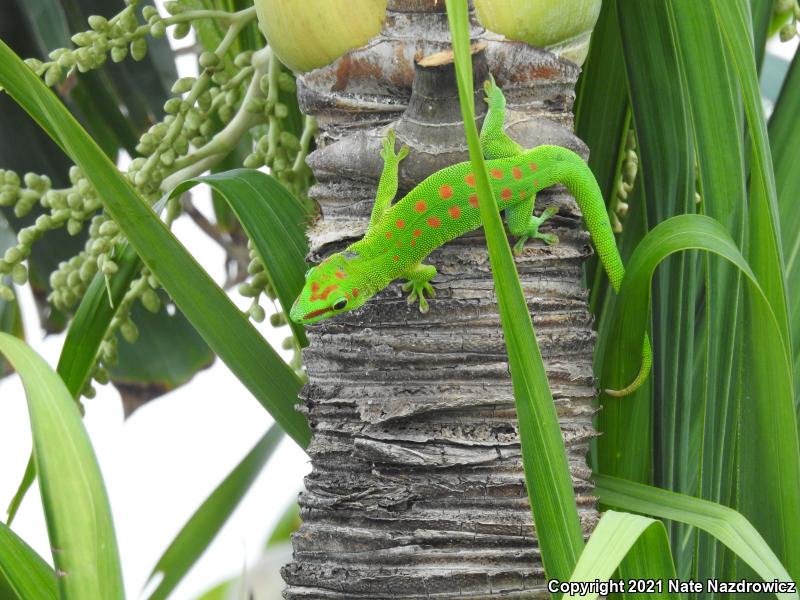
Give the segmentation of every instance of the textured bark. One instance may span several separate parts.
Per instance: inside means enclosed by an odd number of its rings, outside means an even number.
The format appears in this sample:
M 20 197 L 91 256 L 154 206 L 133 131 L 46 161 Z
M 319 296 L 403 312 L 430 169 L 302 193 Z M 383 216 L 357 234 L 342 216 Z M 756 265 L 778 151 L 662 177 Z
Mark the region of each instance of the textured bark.
M 481 230 L 461 237 L 434 252 L 427 262 L 437 266 L 436 295 L 426 316 L 407 304 L 396 282 L 359 310 L 311 327 L 305 357 L 310 381 L 302 393 L 314 436 L 309 450 L 313 468 L 300 499 L 303 524 L 294 538 L 294 559 L 283 571 L 288 599 L 530 598 L 547 595 L 524 482 L 513 396 L 488 257 Z M 401 167 L 400 195 L 432 172 L 467 157 L 452 66 L 428 69 L 414 77 L 414 59 L 448 48 L 449 35 L 441 1 L 393 1 L 383 34 L 368 45 L 300 79 L 303 108 L 320 118 L 320 148 L 308 159 L 319 182 L 311 191 L 323 214 L 309 233 L 314 262 L 359 238 L 366 229 L 381 165 L 378 146 L 389 124 L 412 151 Z M 531 241 L 517 263 L 547 369 L 567 449 L 584 531 L 589 532 L 598 520 L 585 455 L 591 438 L 594 390 L 591 363 L 594 338 L 581 279 L 581 264 L 591 251 L 574 200 L 560 187 L 539 193 L 536 207 L 559 206 L 559 214 L 547 223 L 562 241 L 554 247 Z M 547 143 L 561 144 L 585 155 L 586 147 L 569 131 L 577 66 L 523 44 L 495 39 L 475 26 L 472 39 L 488 42 L 475 59 L 476 85 L 488 67 L 509 100 L 508 133 L 526 147 Z

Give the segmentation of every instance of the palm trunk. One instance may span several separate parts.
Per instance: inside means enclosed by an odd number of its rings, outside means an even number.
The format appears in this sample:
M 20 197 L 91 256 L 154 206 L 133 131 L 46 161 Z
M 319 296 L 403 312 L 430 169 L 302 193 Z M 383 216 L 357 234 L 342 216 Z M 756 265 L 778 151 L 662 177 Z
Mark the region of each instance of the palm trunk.
M 408 306 L 396 282 L 358 311 L 312 327 L 304 356 L 310 378 L 303 398 L 315 434 L 309 451 L 313 467 L 300 500 L 304 524 L 294 538 L 294 561 L 283 569 L 288 599 L 530 598 L 547 594 L 525 486 L 512 390 L 484 238 L 479 230 L 436 250 L 428 260 L 438 268 L 437 295 L 427 316 Z M 308 159 L 319 182 L 311 191 L 324 215 L 310 231 L 313 260 L 342 248 L 365 232 L 380 170 L 379 141 L 390 123 L 412 151 L 401 167 L 400 195 L 433 171 L 467 158 L 452 65 L 415 70 L 413 58 L 449 48 L 443 3 L 430 0 L 394 0 L 383 33 L 375 42 L 301 78 L 300 91 L 305 110 L 319 117 L 321 148 Z M 567 448 L 584 531 L 589 532 L 598 519 L 585 455 L 591 438 L 594 392 L 591 363 L 594 338 L 580 268 L 590 251 L 575 202 L 560 187 L 540 193 L 536 207 L 559 206 L 559 214 L 549 222 L 562 241 L 552 248 L 531 241 L 517 264 L 544 357 Z M 509 133 L 526 147 L 553 142 L 586 154 L 584 145 L 570 132 L 577 66 L 520 43 L 494 40 L 476 27 L 472 38 L 488 40 L 486 48 L 475 55 L 476 84 L 481 84 L 488 67 L 509 100 Z

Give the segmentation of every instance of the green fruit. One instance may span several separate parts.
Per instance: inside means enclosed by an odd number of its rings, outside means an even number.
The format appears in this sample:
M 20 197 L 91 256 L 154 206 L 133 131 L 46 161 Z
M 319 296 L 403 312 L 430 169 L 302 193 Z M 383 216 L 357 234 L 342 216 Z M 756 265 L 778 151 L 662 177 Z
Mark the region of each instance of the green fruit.
M 370 39 L 379 33 L 385 18 L 387 0 L 290 0 L 254 0 L 261 28 L 271 48 L 282 62 L 294 71 L 305 72 L 328 64 L 352 49 L 363 45 Z

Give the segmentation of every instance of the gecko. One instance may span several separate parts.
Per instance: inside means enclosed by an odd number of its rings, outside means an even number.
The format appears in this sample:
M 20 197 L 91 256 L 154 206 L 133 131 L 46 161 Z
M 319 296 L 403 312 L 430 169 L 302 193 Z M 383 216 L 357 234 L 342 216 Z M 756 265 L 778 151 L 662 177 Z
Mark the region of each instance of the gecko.
M 306 272 L 304 287 L 290 310 L 290 318 L 298 324 L 311 324 L 358 308 L 396 279 L 404 278 L 403 291 L 408 293 L 408 303 L 418 302 L 421 313 L 429 312 L 428 298 L 436 296 L 431 281 L 437 274 L 436 268 L 422 261 L 436 248 L 481 226 L 474 172 L 470 161 L 454 164 L 430 175 L 396 203 L 392 202 L 397 193 L 399 164 L 409 153 L 407 145 L 395 153 L 395 134 L 390 129 L 382 143 L 381 155 L 384 163 L 366 235 L 343 251 L 332 254 Z M 481 129 L 480 140 L 490 180 L 500 211 L 505 211 L 509 232 L 518 238 L 514 246 L 514 254 L 520 254 L 529 239 L 538 239 L 547 244 L 557 244 L 559 238 L 554 233 L 540 231 L 540 226 L 558 212 L 554 207 L 545 208 L 538 217 L 533 214 L 536 193 L 555 184 L 563 184 L 576 199 L 600 260 L 615 291 L 619 291 L 625 272 L 599 186 L 585 161 L 569 149 L 554 145 L 543 145 L 526 150 L 504 132 L 506 98 L 492 78 L 484 84 L 488 110 Z M 618 397 L 630 394 L 645 382 L 652 364 L 652 352 L 647 335 L 644 340 L 640 370 L 633 382 L 619 390 L 603 390 L 609 395 Z

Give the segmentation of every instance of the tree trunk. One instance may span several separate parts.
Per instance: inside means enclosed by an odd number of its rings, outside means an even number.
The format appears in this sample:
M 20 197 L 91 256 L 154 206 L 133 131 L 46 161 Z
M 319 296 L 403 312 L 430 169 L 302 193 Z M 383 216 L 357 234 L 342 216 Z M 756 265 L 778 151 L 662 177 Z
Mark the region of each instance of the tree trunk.
M 479 229 L 440 248 L 427 261 L 437 267 L 436 295 L 426 316 L 407 304 L 396 282 L 358 311 L 309 327 L 310 346 L 303 352 L 310 380 L 303 393 L 314 436 L 309 450 L 313 467 L 300 500 L 303 524 L 294 538 L 294 561 L 283 569 L 288 599 L 529 598 L 548 595 L 525 487 L 512 389 L 484 237 Z M 450 48 L 443 3 L 432 0 L 393 0 L 381 37 L 327 66 L 300 78 L 303 109 L 319 117 L 320 147 L 309 159 L 319 183 L 311 191 L 324 215 L 309 232 L 314 262 L 359 238 L 365 232 L 381 167 L 379 144 L 389 124 L 412 150 L 400 169 L 400 196 L 432 172 L 467 158 L 452 65 L 422 70 L 413 59 Z M 547 223 L 562 241 L 554 247 L 531 240 L 517 264 L 546 365 L 565 440 L 584 531 L 589 532 L 598 520 L 585 456 L 591 436 L 594 392 L 591 363 L 594 338 L 580 268 L 590 250 L 575 202 L 561 187 L 539 193 L 536 210 L 555 205 L 560 213 Z M 573 89 L 579 69 L 571 63 L 521 43 L 498 40 L 475 25 L 472 40 L 487 42 L 475 56 L 476 108 L 485 110 L 480 86 L 489 68 L 508 99 L 507 131 L 525 147 L 554 142 L 586 155 L 586 147 L 571 133 Z

